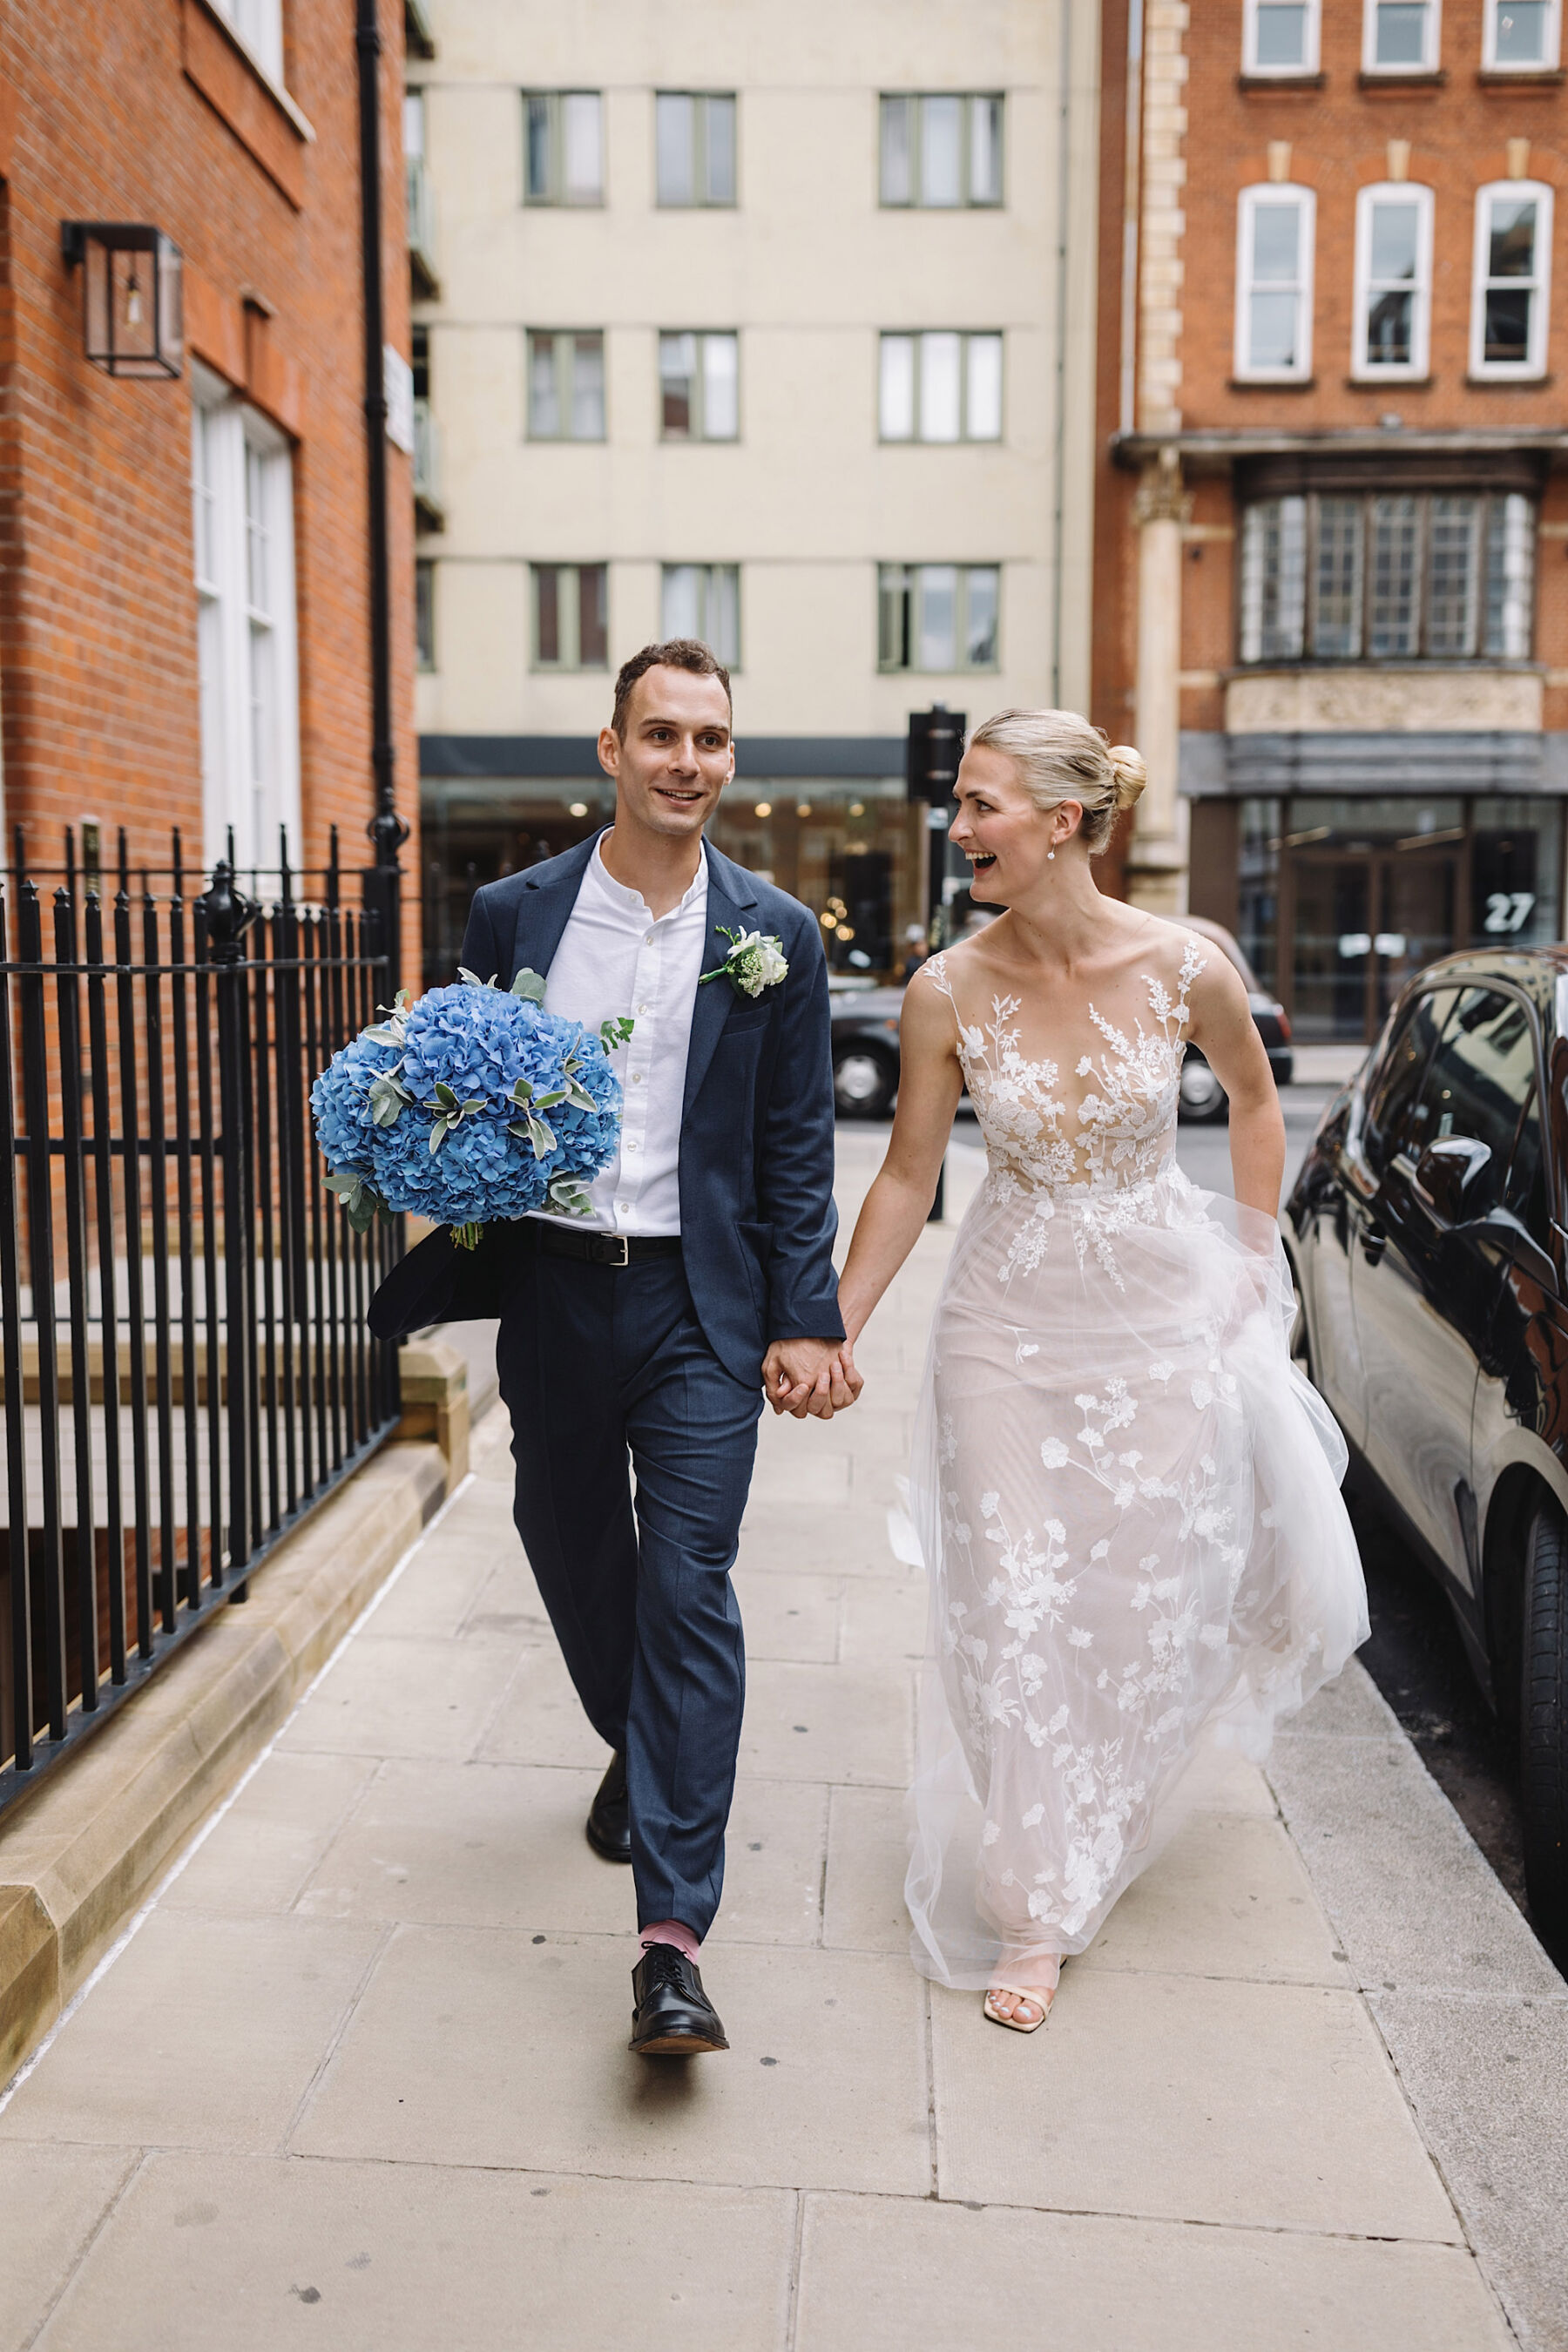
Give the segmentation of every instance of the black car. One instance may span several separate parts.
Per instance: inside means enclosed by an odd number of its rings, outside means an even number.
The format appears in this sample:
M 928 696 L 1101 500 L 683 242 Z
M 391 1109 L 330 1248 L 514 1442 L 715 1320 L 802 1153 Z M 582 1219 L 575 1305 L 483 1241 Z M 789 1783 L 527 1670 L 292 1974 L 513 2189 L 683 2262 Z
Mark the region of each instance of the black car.
M 882 1117 L 890 1109 L 898 1088 L 900 1063 L 899 1030 L 902 987 L 879 987 L 835 993 L 832 1016 L 832 1048 L 836 1100 L 840 1116 Z M 1290 1083 L 1293 1065 L 1289 1024 L 1281 1006 L 1260 987 L 1234 937 L 1221 924 L 1193 917 L 1184 924 L 1216 945 L 1237 971 L 1247 987 L 1254 1018 L 1279 1086 Z M 1228 1107 L 1224 1089 L 1197 1048 L 1189 1048 L 1183 1066 L 1179 1114 L 1184 1119 L 1205 1121 L 1225 1117 Z
M 1426 968 L 1405 990 L 1359 1077 L 1329 1105 L 1286 1208 L 1285 1237 L 1301 1307 L 1293 1344 L 1349 1440 L 1358 1472 L 1447 1593 L 1482 1689 L 1520 1738 L 1526 1881 L 1537 1927 L 1556 1951 L 1568 1949 L 1568 947 L 1453 956 Z

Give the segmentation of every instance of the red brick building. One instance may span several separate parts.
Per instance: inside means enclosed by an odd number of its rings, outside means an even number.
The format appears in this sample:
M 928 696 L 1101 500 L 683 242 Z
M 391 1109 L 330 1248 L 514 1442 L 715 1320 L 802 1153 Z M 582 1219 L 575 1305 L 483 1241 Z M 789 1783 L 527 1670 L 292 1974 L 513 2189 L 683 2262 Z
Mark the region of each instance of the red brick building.
M 1568 324 L 1568 261 L 1552 215 L 1568 153 L 1560 0 L 1110 0 L 1104 10 L 1099 654 L 1097 717 L 1141 742 L 1152 772 L 1127 873 L 1135 898 L 1208 914 L 1233 926 L 1307 1042 L 1371 1034 L 1405 973 L 1470 940 L 1561 937 L 1568 763 L 1568 442 L 1561 376 Z
M 216 854 L 232 824 L 242 866 L 275 866 L 279 824 L 288 825 L 294 859 L 320 866 L 334 822 L 350 865 L 369 862 L 364 829 L 373 812 L 371 611 L 355 0 L 26 0 L 9 11 L 0 78 L 0 670 L 5 824 L 24 824 L 39 862 L 57 862 L 63 824 L 99 824 L 107 862 L 116 824 L 130 828 L 132 859 L 163 866 L 174 822 L 193 860 Z M 68 222 L 150 226 L 178 249 L 184 331 L 168 375 L 112 375 L 88 356 L 83 275 L 103 262 L 90 242 L 74 266 L 61 231 Z M 408 355 L 408 280 L 401 133 L 405 0 L 379 0 L 383 284 L 386 345 Z M 389 444 L 392 711 L 398 805 L 416 816 L 417 775 L 413 730 L 412 493 L 407 456 Z M 155 318 L 153 253 L 118 254 L 112 310 L 120 341 L 150 334 Z

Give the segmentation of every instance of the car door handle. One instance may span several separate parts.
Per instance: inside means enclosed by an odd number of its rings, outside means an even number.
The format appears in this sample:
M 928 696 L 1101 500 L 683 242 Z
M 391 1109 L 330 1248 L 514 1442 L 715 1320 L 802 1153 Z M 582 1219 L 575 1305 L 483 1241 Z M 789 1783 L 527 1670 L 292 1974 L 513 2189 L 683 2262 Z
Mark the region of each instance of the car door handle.
M 1381 1259 L 1386 1247 L 1388 1237 L 1386 1231 L 1375 1222 L 1369 1222 L 1363 1229 L 1361 1236 L 1361 1248 L 1363 1258 L 1369 1265 L 1375 1265 Z

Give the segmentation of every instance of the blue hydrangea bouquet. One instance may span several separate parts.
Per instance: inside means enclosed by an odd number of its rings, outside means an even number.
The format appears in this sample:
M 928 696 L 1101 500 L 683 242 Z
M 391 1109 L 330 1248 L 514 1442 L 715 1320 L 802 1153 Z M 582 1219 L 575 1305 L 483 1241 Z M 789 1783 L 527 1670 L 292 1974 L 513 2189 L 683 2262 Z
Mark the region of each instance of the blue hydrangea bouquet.
M 414 1003 L 404 990 L 390 1012 L 340 1050 L 310 1090 L 318 1142 L 328 1164 L 327 1187 L 341 1199 L 354 1230 L 364 1232 L 377 1214 L 410 1212 L 451 1227 L 453 1243 L 472 1249 L 488 1221 L 517 1219 L 535 1211 L 568 1216 L 586 1214 L 590 1185 L 616 1154 L 623 1094 L 607 1055 L 632 1034 L 629 1019 L 608 1020 L 598 1034 L 543 1010 L 543 979 L 525 970 L 506 991 L 465 971 L 457 984 L 434 989 Z

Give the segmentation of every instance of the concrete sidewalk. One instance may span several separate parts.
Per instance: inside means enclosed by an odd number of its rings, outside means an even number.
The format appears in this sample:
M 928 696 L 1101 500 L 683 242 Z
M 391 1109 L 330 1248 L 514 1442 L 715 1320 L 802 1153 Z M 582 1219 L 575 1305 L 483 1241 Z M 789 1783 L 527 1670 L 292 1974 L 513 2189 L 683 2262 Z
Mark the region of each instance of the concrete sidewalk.
M 967 2352 L 1009 2342 L 1082 2352 L 1489 2351 L 1514 2342 L 1403 2092 L 1388 2049 L 1263 1773 L 1215 1753 L 1188 1776 L 1182 1831 L 1066 1978 L 1048 2029 L 1027 2041 L 984 2025 L 977 1998 L 932 1992 L 910 1969 L 900 1895 L 915 1662 L 924 1641 L 924 1591 L 890 1556 L 885 1526 L 951 1224 L 929 1232 L 863 1349 L 866 1402 L 831 1426 L 766 1421 L 738 1576 L 752 1666 L 726 1901 L 703 1965 L 734 2049 L 680 2067 L 626 2053 L 632 1952 L 629 1875 L 595 1861 L 581 1830 L 604 1754 L 581 1719 L 510 1525 L 508 1433 L 498 1412 L 475 1433 L 475 1471 L 237 1796 L 0 2112 L 0 2344 L 54 2352 L 270 2352 L 300 2342 L 348 2352 L 493 2345 L 671 2352 Z M 1356 1671 L 1321 1719 L 1367 1742 L 1365 1683 Z M 851 1211 L 883 1139 L 842 1139 L 843 1205 Z M 1310 1723 L 1290 1756 L 1305 1811 L 1319 1775 Z M 973 1184 L 977 1154 L 954 1152 L 950 1217 Z

